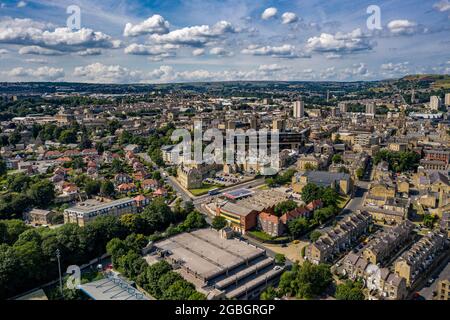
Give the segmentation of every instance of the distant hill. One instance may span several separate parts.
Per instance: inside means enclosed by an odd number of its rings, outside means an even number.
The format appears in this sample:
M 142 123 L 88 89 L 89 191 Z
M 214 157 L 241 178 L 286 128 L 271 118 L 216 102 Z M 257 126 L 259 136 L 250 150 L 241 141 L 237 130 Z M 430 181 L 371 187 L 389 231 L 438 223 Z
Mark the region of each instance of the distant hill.
M 414 83 L 414 85 L 421 88 L 426 87 L 434 89 L 450 89 L 450 75 L 444 75 L 424 74 L 420 74 L 418 75 L 409 75 L 402 78 L 398 80 L 399 83 L 404 82 L 409 82 L 409 86 L 411 87 L 411 83 Z

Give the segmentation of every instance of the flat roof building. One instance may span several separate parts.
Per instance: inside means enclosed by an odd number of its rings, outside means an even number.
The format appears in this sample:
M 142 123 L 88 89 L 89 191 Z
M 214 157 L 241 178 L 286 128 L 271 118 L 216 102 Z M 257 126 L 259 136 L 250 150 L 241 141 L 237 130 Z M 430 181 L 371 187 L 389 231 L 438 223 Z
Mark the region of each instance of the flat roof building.
M 121 199 L 107 202 L 103 202 L 93 199 L 89 199 L 83 202 L 77 203 L 77 205 L 64 210 L 64 223 L 75 223 L 81 226 L 83 226 L 100 216 L 112 215 L 115 216 L 120 216 L 124 214 L 132 214 L 137 212 L 137 208 L 135 200 L 131 198 L 123 198 Z
M 183 233 L 155 243 L 153 246 L 151 255 L 157 255 L 171 263 L 175 271 L 182 275 L 185 279 L 196 286 L 196 290 L 205 294 L 208 299 L 250 299 L 257 298 L 266 287 L 277 282 L 283 270 L 283 267 L 275 267 L 274 259 L 267 256 L 265 250 L 243 241 L 234 238 L 228 239 L 213 229 L 201 229 L 188 233 Z

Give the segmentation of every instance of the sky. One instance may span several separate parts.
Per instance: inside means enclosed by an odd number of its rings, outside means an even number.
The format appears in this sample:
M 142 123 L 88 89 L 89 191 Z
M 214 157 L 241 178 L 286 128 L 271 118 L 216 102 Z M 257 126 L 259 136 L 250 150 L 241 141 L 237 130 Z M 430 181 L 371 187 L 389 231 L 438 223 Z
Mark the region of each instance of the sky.
M 0 81 L 60 81 L 102 83 L 157 83 L 207 81 L 253 80 L 310 81 L 352 81 L 396 78 L 409 74 L 423 73 L 450 74 L 450 0 L 277 0 L 138 0 L 134 1 L 116 0 L 39 0 L 32 1 L 0 0 Z

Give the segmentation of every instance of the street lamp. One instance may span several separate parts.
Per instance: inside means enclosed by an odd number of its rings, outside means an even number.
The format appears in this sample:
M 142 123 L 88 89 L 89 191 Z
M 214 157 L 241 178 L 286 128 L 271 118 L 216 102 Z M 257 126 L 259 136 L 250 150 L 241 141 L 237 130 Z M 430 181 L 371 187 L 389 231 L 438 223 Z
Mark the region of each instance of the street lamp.
M 63 291 L 62 277 L 61 273 L 60 258 L 60 251 L 58 248 L 56 251 L 56 255 L 58 262 L 59 278 L 60 285 L 61 297 L 64 298 Z

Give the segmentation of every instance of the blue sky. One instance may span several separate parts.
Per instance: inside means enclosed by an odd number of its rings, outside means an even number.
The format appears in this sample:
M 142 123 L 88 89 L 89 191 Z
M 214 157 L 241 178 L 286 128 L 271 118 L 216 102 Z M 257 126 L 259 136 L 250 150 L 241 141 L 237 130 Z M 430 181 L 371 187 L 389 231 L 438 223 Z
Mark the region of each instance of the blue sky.
M 156 0 L 124 1 L 60 0 L 12 1 L 0 0 L 0 81 L 72 81 L 110 83 L 153 83 L 228 80 L 324 80 L 343 81 L 393 78 L 413 73 L 450 73 L 450 0 L 392 0 L 388 1 L 364 0 L 288 0 Z M 380 7 L 381 30 L 370 30 L 365 23 L 370 15 L 366 11 L 371 4 Z M 69 15 L 65 11 L 71 4 L 80 7 L 80 29 L 69 28 L 66 22 Z

